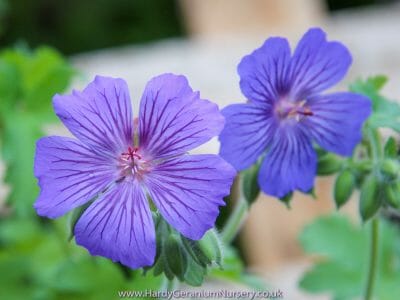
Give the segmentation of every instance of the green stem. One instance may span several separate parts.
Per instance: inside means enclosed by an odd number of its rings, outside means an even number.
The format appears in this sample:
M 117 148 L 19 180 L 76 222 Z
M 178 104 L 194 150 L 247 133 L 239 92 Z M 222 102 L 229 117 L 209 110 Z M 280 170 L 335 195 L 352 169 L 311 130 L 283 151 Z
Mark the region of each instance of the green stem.
M 379 133 L 376 129 L 368 128 L 367 131 L 367 136 L 371 149 L 371 156 L 374 163 L 376 164 L 382 156 L 383 155 L 381 146 Z
M 223 229 L 221 235 L 223 241 L 227 244 L 231 243 L 239 231 L 248 210 L 248 204 L 246 200 L 242 197 L 240 197 L 237 202 L 235 207 L 232 213 L 226 223 L 226 224 Z
M 373 296 L 374 285 L 376 277 L 377 270 L 378 250 L 379 228 L 379 219 L 375 217 L 372 221 L 371 231 L 370 252 L 370 260 L 369 264 L 368 279 L 365 294 L 365 300 L 371 300 Z

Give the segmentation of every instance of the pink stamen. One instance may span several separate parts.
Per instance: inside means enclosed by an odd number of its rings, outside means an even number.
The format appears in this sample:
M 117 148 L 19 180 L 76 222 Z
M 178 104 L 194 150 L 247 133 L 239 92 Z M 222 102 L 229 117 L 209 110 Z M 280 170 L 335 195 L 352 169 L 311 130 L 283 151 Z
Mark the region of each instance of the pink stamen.
M 139 153 L 139 147 L 133 147 L 129 146 L 126 152 L 121 153 L 118 167 L 121 173 L 121 176 L 134 178 L 141 179 L 145 173 L 149 172 L 151 166 L 150 162 L 144 159 Z

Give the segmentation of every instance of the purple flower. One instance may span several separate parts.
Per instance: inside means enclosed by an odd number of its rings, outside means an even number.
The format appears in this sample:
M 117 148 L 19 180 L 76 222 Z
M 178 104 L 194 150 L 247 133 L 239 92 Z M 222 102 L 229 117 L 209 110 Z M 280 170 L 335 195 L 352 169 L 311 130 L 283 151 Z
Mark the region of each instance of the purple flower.
M 320 29 L 311 29 L 303 36 L 293 54 L 286 39 L 277 37 L 267 39 L 261 47 L 243 58 L 238 67 L 241 91 L 248 98 L 248 103 L 230 105 L 222 111 L 226 119 L 226 125 L 220 136 L 221 146 L 220 155 L 240 171 L 249 167 L 265 154 L 261 164 L 258 179 L 259 185 L 265 193 L 278 197 L 282 197 L 296 189 L 306 192 L 313 187 L 316 171 L 317 157 L 313 147 L 314 142 L 326 150 L 340 155 L 349 156 L 360 141 L 362 124 L 370 114 L 371 106 L 369 99 L 357 94 L 344 92 L 339 93 L 319 94 L 324 90 L 331 87 L 343 78 L 351 63 L 351 55 L 344 45 L 338 42 L 326 42 L 325 33 Z
M 149 203 L 150 198 L 162 215 L 171 225 L 186 237 L 196 240 L 201 238 L 206 231 L 212 227 L 219 212 L 219 206 L 224 205 L 223 197 L 229 193 L 235 172 L 232 166 L 216 155 L 188 155 L 186 152 L 204 143 L 221 132 L 225 120 L 214 103 L 200 99 L 198 92 L 193 92 L 185 77 L 167 74 L 153 78 L 147 85 L 141 100 L 138 119 L 134 121 L 128 89 L 124 80 L 97 76 L 82 92 L 75 91 L 65 96 L 56 95 L 53 100 L 54 109 L 59 117 L 77 139 L 55 136 L 42 138 L 38 141 L 35 160 L 35 175 L 39 180 L 41 192 L 34 206 L 40 216 L 56 218 L 79 206 L 94 200 L 79 219 L 74 230 L 76 242 L 88 249 L 91 254 L 105 256 L 132 268 L 153 265 L 156 248 L 155 230 Z

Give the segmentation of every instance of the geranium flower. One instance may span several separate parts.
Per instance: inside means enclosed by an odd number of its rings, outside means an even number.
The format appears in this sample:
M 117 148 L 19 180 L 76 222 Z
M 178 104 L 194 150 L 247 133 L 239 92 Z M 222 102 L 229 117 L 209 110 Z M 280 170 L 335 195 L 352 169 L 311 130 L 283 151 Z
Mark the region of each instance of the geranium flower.
M 155 257 L 156 245 L 155 229 L 149 204 L 150 199 L 165 219 L 186 237 L 196 240 L 201 238 L 206 231 L 212 227 L 219 212 L 219 206 L 224 205 L 223 197 L 229 193 L 235 172 L 232 166 L 217 155 L 188 155 L 186 152 L 204 143 L 220 132 L 225 121 L 215 104 L 199 98 L 199 93 L 192 91 L 185 77 L 165 73 L 150 80 L 145 89 L 139 109 L 139 118 L 134 122 L 128 89 L 124 80 L 97 76 L 82 92 L 73 91 L 71 95 L 56 95 L 53 100 L 55 112 L 66 126 L 77 139 L 57 136 L 41 138 L 37 144 L 34 172 L 39 181 L 41 192 L 34 206 L 39 215 L 51 218 L 56 218 L 85 203 L 91 203 L 75 225 L 74 233 L 77 244 L 86 247 L 92 255 L 105 256 L 132 268 L 152 265 Z
M 324 94 L 319 94 L 324 90 L 331 87 L 343 78 L 351 63 L 351 55 L 344 45 L 338 42 L 326 42 L 325 33 L 320 29 L 311 29 L 303 36 L 293 54 L 286 39 L 277 37 L 267 39 L 261 47 L 243 58 L 238 67 L 241 91 L 248 98 L 248 103 L 230 105 L 222 111 L 226 119 L 226 125 L 220 136 L 221 146 L 220 155 L 233 165 L 238 171 L 245 170 L 265 154 L 258 176 L 259 185 L 264 192 L 277 197 L 282 197 L 296 189 L 306 192 L 313 188 L 316 171 L 317 157 L 313 147 L 314 142 L 326 150 L 345 156 L 351 155 L 354 148 L 360 141 L 362 124 L 370 114 L 371 106 L 369 99 L 357 94 L 347 92 Z

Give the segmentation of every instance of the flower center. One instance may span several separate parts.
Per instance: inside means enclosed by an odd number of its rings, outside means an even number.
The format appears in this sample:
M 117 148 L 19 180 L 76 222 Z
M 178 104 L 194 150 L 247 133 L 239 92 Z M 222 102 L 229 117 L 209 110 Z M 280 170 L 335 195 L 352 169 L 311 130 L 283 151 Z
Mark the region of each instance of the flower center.
M 138 147 L 131 147 L 129 146 L 126 152 L 122 153 L 119 158 L 119 163 L 118 167 L 122 177 L 133 177 L 135 178 L 140 179 L 144 176 L 143 175 L 150 171 L 150 162 L 144 159 L 140 153 Z
M 298 122 L 304 118 L 305 117 L 314 115 L 310 108 L 306 105 L 306 100 L 295 102 L 286 100 L 282 100 L 277 103 L 277 104 L 275 108 L 275 113 L 278 117 L 278 118 L 282 120 L 287 119 L 294 119 Z

